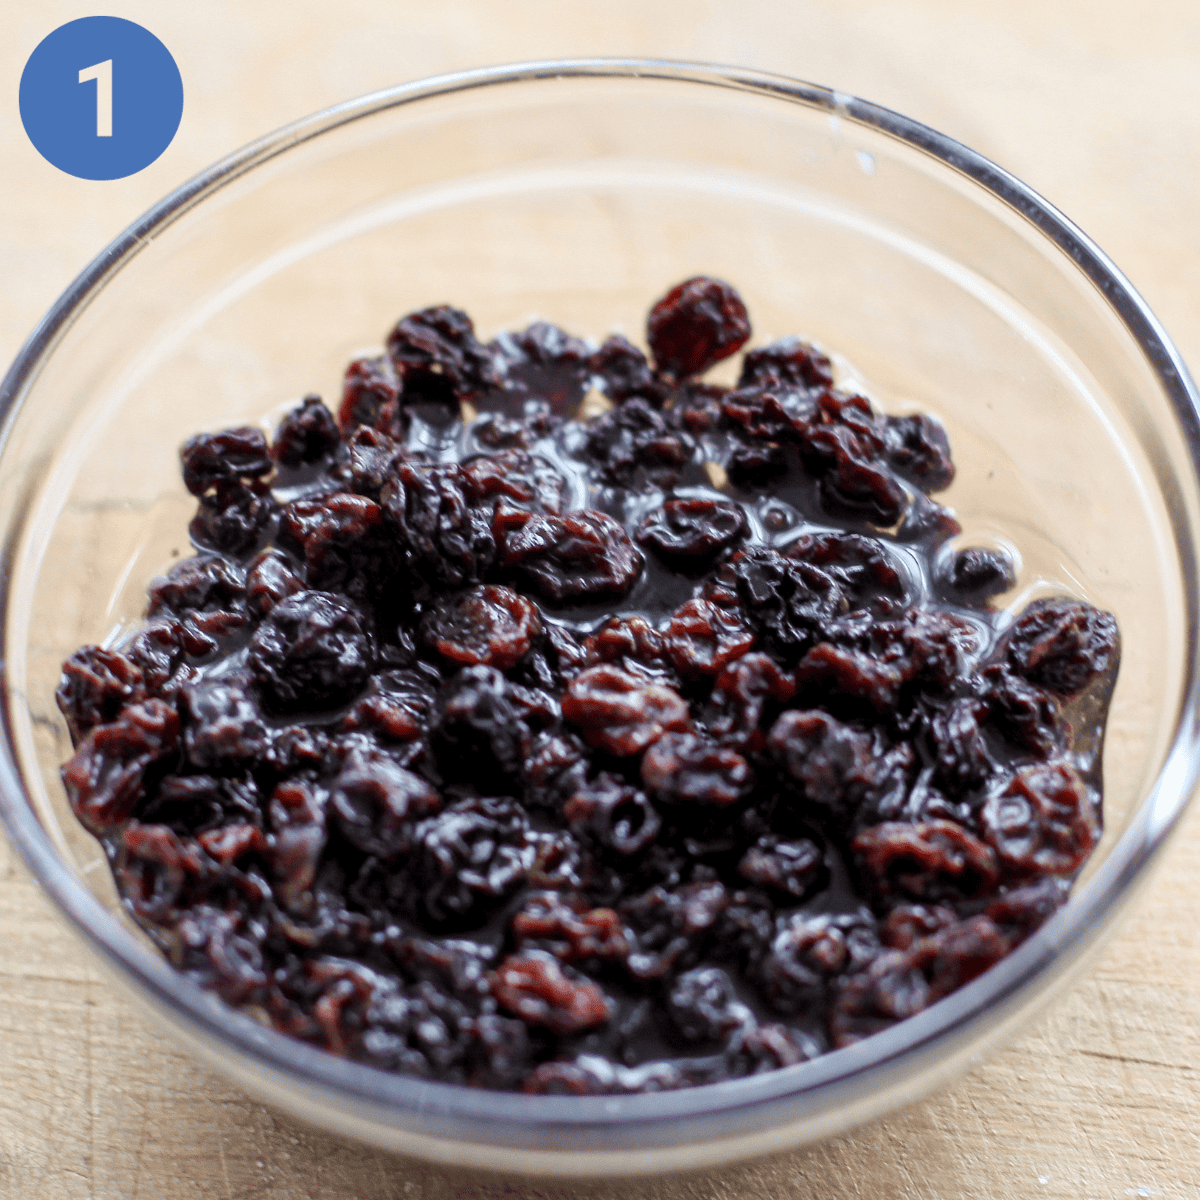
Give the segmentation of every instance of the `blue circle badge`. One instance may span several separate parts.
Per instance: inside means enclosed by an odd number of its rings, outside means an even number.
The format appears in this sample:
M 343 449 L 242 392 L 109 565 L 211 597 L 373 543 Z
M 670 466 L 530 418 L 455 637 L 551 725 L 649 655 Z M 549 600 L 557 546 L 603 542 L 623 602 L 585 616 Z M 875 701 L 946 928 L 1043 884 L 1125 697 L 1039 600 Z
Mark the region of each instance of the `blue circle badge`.
M 171 142 L 181 121 L 184 89 L 177 64 L 162 42 L 142 26 L 119 17 L 93 16 L 65 23 L 42 40 L 26 63 L 19 86 L 20 116 L 28 137 L 45 159 L 66 173 L 83 179 L 108 180 L 131 176 L 156 160 Z

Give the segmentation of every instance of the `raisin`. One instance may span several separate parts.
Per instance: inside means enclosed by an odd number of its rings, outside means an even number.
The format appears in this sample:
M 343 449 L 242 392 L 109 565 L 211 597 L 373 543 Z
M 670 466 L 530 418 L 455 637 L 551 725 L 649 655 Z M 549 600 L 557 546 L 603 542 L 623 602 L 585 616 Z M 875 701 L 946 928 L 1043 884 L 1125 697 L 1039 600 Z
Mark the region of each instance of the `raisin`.
M 67 722 L 73 746 L 77 744 L 93 727 L 113 721 L 125 706 L 144 699 L 145 689 L 142 671 L 124 654 L 97 646 L 85 646 L 70 656 L 63 666 L 62 677 L 55 694 L 57 704 Z
M 906 590 L 901 575 L 888 557 L 880 543 L 857 534 L 827 533 L 815 535 L 804 534 L 786 546 L 783 552 L 789 558 L 810 563 L 819 567 L 840 585 L 852 609 L 867 607 L 882 614 L 893 612 L 905 600 Z
M 579 727 L 588 742 L 616 755 L 623 756 L 638 754 L 668 730 L 685 730 L 690 724 L 688 706 L 677 693 L 664 685 L 647 683 L 615 667 L 602 665 L 587 669 L 575 677 L 568 687 L 562 702 L 564 719 Z
M 667 416 L 670 425 L 695 437 L 718 430 L 722 423 L 722 402 L 731 390 L 727 387 L 690 380 L 685 382 L 677 389 Z
M 311 909 L 314 903 L 312 892 L 319 860 L 326 842 L 326 794 L 307 781 L 291 781 L 277 785 L 267 806 L 271 826 L 274 831 L 273 870 L 276 877 L 276 892 L 285 908 L 299 913 Z
M 296 467 L 317 462 L 332 454 L 339 446 L 340 432 L 332 414 L 317 395 L 305 396 L 300 406 L 292 410 L 279 425 L 270 453 L 276 462 L 286 467 Z
M 679 379 L 698 374 L 740 349 L 750 337 L 751 331 L 748 313 L 739 295 L 729 284 L 707 277 L 695 277 L 677 285 L 652 307 L 647 322 L 647 338 L 657 369 Z
M 592 908 L 583 897 L 536 891 L 527 897 L 511 922 L 512 933 L 519 951 L 530 949 L 545 951 L 566 964 L 597 960 L 621 960 L 628 954 L 629 946 L 625 932 L 615 911 L 606 907 Z
M 795 693 L 795 684 L 770 657 L 760 653 L 747 653 L 733 661 L 717 678 L 712 694 L 707 723 L 709 729 L 718 741 L 754 752 L 761 749 L 767 737 L 763 726 L 776 710 L 792 699 Z
M 660 408 L 669 396 L 669 389 L 656 376 L 645 355 L 622 335 L 614 334 L 607 338 L 591 357 L 589 367 L 593 374 L 599 376 L 605 394 L 615 402 L 619 403 L 635 395 Z
M 954 466 L 951 460 L 947 436 L 942 425 L 926 413 L 908 416 L 892 416 L 887 418 L 886 436 L 888 460 L 897 471 L 927 493 L 942 490 L 949 486 L 954 477 Z
M 695 804 L 723 807 L 736 803 L 753 787 L 753 775 L 745 759 L 736 752 L 706 741 L 694 734 L 667 732 L 651 745 L 643 757 L 641 767 L 642 780 L 658 801 L 672 805 Z
M 865 649 L 883 665 L 895 666 L 904 684 L 916 683 L 944 691 L 949 690 L 956 680 L 964 676 L 979 647 L 979 631 L 966 620 L 952 613 L 910 608 L 898 619 L 881 621 L 871 629 L 865 641 Z
M 760 993 L 780 1013 L 798 1013 L 822 1009 L 839 977 L 851 975 L 869 964 L 879 953 L 879 943 L 873 921 L 854 915 L 838 916 L 797 913 L 780 919 L 770 951 L 757 966 L 754 973 Z
M 162 696 L 187 669 L 183 666 L 184 652 L 181 621 L 173 620 L 158 620 L 150 623 L 124 647 L 125 654 L 142 672 L 146 693 L 151 696 Z
M 720 674 L 732 663 L 750 650 L 756 639 L 754 631 L 744 623 L 738 611 L 726 609 L 702 598 L 696 598 L 688 601 L 672 615 L 662 630 L 664 646 L 667 655 L 682 677 L 693 679 Z
M 533 443 L 534 436 L 525 422 L 506 416 L 501 413 L 490 412 L 482 414 L 471 426 L 471 434 L 475 441 L 491 450 L 526 449 Z
M 552 513 L 561 513 L 565 503 L 567 482 L 559 470 L 541 456 L 527 453 L 519 449 L 510 449 L 463 460 L 462 469 L 463 492 L 471 504 L 478 504 L 503 499 L 521 508 Z
M 197 904 L 182 913 L 174 928 L 174 940 L 178 947 L 180 965 L 187 975 L 231 1005 L 263 1004 L 269 993 L 267 974 L 264 963 L 262 934 L 247 916 L 215 908 L 207 904 Z
M 982 973 L 1007 953 L 1012 944 L 989 918 L 981 915 L 956 923 L 927 938 L 919 939 L 906 949 L 889 951 L 879 955 L 866 969 L 847 980 L 834 1001 L 830 1019 L 831 1038 L 835 1047 L 845 1047 L 918 1013 Z
M 666 654 L 666 643 L 664 638 L 643 616 L 610 618 L 585 640 L 583 648 L 585 665 L 591 666 L 601 663 L 613 663 L 637 674 L 644 674 L 649 678 L 664 672 L 664 661 Z
M 495 560 L 496 547 L 487 510 L 471 505 L 466 497 L 467 479 L 460 465 L 401 462 L 381 493 L 381 505 L 393 523 L 410 568 L 436 589 L 468 586 L 480 580 Z
M 795 659 L 816 640 L 827 623 L 845 613 L 848 607 L 844 593 L 831 576 L 812 564 L 790 560 L 771 548 L 757 547 L 737 553 L 731 562 L 736 590 L 748 621 L 761 631 L 780 654 Z
M 262 825 L 262 816 L 259 794 L 252 780 L 240 778 L 190 775 L 167 775 L 161 778 L 135 810 L 138 819 L 147 824 L 162 824 L 183 835 L 200 834 L 228 823 Z
M 1112 616 L 1083 602 L 1059 599 L 1034 602 L 1024 611 L 1005 636 L 1004 651 L 1008 664 L 1018 674 L 1060 696 L 1070 698 L 1078 694 L 1108 669 L 1118 652 L 1117 624 Z
M 159 699 L 149 699 L 142 703 L 126 706 L 113 722 L 94 726 L 80 744 L 74 756 L 63 769 L 62 776 L 72 810 L 83 825 L 97 836 L 101 836 L 129 819 L 141 797 L 148 769 L 172 755 L 178 746 L 180 722 L 174 709 Z
M 795 392 L 781 392 L 754 386 L 740 388 L 723 397 L 720 406 L 726 420 L 748 440 L 741 443 L 746 449 L 763 444 L 798 443 L 808 435 L 814 422 L 819 419 L 817 405 L 811 397 Z
M 446 658 L 456 663 L 490 666 L 504 671 L 515 665 L 529 649 L 533 638 L 542 629 L 536 607 L 523 597 L 507 588 L 487 584 L 441 602 L 426 616 L 421 633 L 425 642 Z
M 400 384 L 396 369 L 389 356 L 359 358 L 350 363 L 344 378 L 342 399 L 339 409 L 338 422 L 343 434 L 348 437 L 359 427 L 368 427 L 386 434 L 403 433 L 398 419 Z
M 951 597 L 961 603 L 979 607 L 995 596 L 1011 589 L 1016 583 L 1015 566 L 1011 555 L 1003 551 L 978 548 L 971 548 L 956 552 L 946 566 L 940 580 L 943 590 Z
M 920 939 L 933 935 L 955 923 L 958 919 L 954 909 L 944 905 L 929 906 L 914 904 L 901 904 L 892 909 L 881 923 L 879 932 L 882 945 L 892 949 L 907 949 Z
M 469 1040 L 467 1050 L 468 1082 L 471 1086 L 504 1089 L 518 1088 L 532 1068 L 532 1049 L 525 1025 L 521 1022 L 490 1014 L 483 1014 L 464 1023 L 462 1030 Z
M 786 896 L 790 902 L 803 900 L 827 885 L 829 872 L 822 849 L 810 839 L 802 838 L 792 841 L 783 841 L 772 835 L 765 835 L 746 851 L 738 863 L 737 872 L 743 879 Z
M 282 511 L 279 541 L 303 556 L 308 582 L 314 588 L 327 589 L 347 586 L 360 561 L 356 556 L 376 550 L 370 537 L 381 526 L 382 516 L 380 506 L 370 498 L 350 493 L 337 493 L 313 499 L 297 500 Z
M 992 775 L 996 768 L 981 732 L 979 720 L 988 707 L 975 700 L 957 700 L 933 716 L 929 724 L 929 740 L 933 748 L 934 780 L 950 793 L 958 794 L 979 786 Z
M 779 388 L 827 388 L 833 383 L 832 367 L 829 359 L 814 347 L 795 337 L 788 337 L 749 352 L 745 355 L 738 383 L 739 388 L 754 387 Z
M 472 321 L 463 311 L 447 306 L 440 306 L 413 313 L 399 321 L 387 338 L 387 351 L 402 382 L 401 403 L 408 407 L 417 401 L 457 407 L 457 401 L 471 399 L 500 384 L 491 353 L 476 339 Z
M 342 720 L 340 728 L 345 732 L 367 731 L 383 744 L 388 745 L 393 757 L 407 766 L 407 758 L 420 752 L 423 737 L 428 733 L 435 704 L 435 689 L 433 683 L 421 672 L 403 669 L 375 674 L 368 686 L 367 694 L 355 704 Z M 410 749 L 398 753 L 393 743 L 410 743 Z
M 522 884 L 533 861 L 533 844 L 522 812 L 510 799 L 483 798 L 460 801 L 417 825 L 413 834 L 414 871 L 421 910 L 435 924 L 467 928 L 480 922 L 485 915 Z
M 688 1042 L 714 1042 L 726 1039 L 736 1030 L 752 1026 L 754 1019 L 750 1009 L 737 998 L 730 978 L 724 970 L 714 967 L 692 969 L 681 974 L 668 994 L 667 1009 L 680 1035 Z
M 268 735 L 261 713 L 248 691 L 249 679 L 243 675 L 217 678 L 187 685 L 182 689 L 180 710 L 183 721 L 185 753 L 189 762 L 203 770 L 217 769 L 225 772 L 241 764 L 256 764 L 267 752 Z
M 581 1055 L 570 1061 L 554 1061 L 541 1064 L 529 1076 L 525 1085 L 525 1092 L 539 1094 L 599 1095 L 606 1094 L 647 1094 L 681 1087 L 692 1081 L 676 1064 L 664 1061 L 644 1063 L 635 1067 L 623 1067 L 600 1055 Z
M 582 785 L 563 806 L 563 816 L 573 830 L 589 833 L 606 848 L 625 856 L 640 853 L 655 839 L 661 827 L 661 820 L 643 793 L 605 771 L 594 781 Z
M 952 821 L 936 819 L 913 824 L 889 822 L 867 828 L 855 836 L 851 847 L 880 895 L 889 896 L 897 893 L 927 900 L 979 896 L 994 888 L 999 876 L 997 857 L 992 848 Z
M 535 743 L 522 764 L 523 790 L 528 802 L 533 806 L 551 809 L 560 808 L 580 787 L 586 779 L 589 759 L 583 743 L 572 735 L 545 733 Z
M 1007 870 L 1022 874 L 1069 876 L 1083 864 L 1099 837 L 1099 824 L 1092 795 L 1071 765 L 1060 761 L 1019 768 L 1004 788 L 990 795 L 981 812 L 983 833 Z
M 360 850 L 383 859 L 392 858 L 408 850 L 411 843 L 412 827 L 418 819 L 436 812 L 441 805 L 441 798 L 425 780 L 400 766 L 382 752 L 355 750 L 348 755 L 330 788 L 329 808 L 343 836 Z
M 732 1077 L 758 1074 L 798 1064 L 816 1057 L 823 1049 L 816 1039 L 800 1030 L 777 1023 L 765 1023 L 743 1029 L 732 1037 L 724 1057 L 727 1070 Z
M 637 897 L 622 902 L 618 910 L 633 935 L 634 946 L 625 964 L 635 980 L 654 980 L 691 965 L 703 952 L 716 932 L 717 921 L 730 902 L 725 889 L 719 882 L 687 884 L 672 890 L 657 886 Z
M 820 474 L 820 492 L 825 505 L 835 512 L 846 511 L 884 527 L 894 526 L 902 517 L 908 502 L 907 494 L 855 431 L 847 425 L 829 424 L 810 431 L 806 441 L 807 449 Z
M 1032 934 L 1066 903 L 1069 894 L 1067 882 L 1061 878 L 1048 877 L 1033 884 L 1013 888 L 991 902 L 985 910 L 985 915 L 1006 932 L 1011 941 L 1016 944 Z
M 986 667 L 981 674 L 984 683 L 982 695 L 987 707 L 989 723 L 996 725 L 1008 739 L 1023 750 L 1039 758 L 1049 758 L 1061 752 L 1069 741 L 1070 731 L 1063 721 L 1060 702 L 1049 692 L 1028 682 L 1001 665 Z
M 340 449 L 338 457 L 330 469 L 330 478 L 346 490 L 378 501 L 398 462 L 407 460 L 410 456 L 388 434 L 361 425 L 348 434 Z
M 888 713 L 896 707 L 904 677 L 901 669 L 892 663 L 882 662 L 868 654 L 823 642 L 809 649 L 796 668 L 795 678 L 799 695 L 805 699 L 823 698 L 832 706 L 881 715 Z
M 511 524 L 506 524 L 501 537 L 501 562 L 508 572 L 547 600 L 558 602 L 623 596 L 640 575 L 643 559 L 619 524 L 606 514 L 584 509 L 562 517 L 514 514 Z
M 843 810 L 859 801 L 877 781 L 875 748 L 869 736 L 818 710 L 785 712 L 772 727 L 768 741 L 771 751 L 790 776 L 802 786 L 805 797 L 813 803 L 835 810 Z
M 574 414 L 582 399 L 590 366 L 591 353 L 586 343 L 549 323 L 539 320 L 521 332 L 500 334 L 491 344 L 494 360 L 503 374 L 506 389 L 522 397 L 529 395 L 544 399 L 553 413 L 560 416 Z
M 253 561 L 247 573 L 245 589 L 248 608 L 258 616 L 266 616 L 277 604 L 306 588 L 305 579 L 289 556 L 274 547 L 263 550 Z
M 199 434 L 187 441 L 180 452 L 184 482 L 189 492 L 200 498 L 216 485 L 248 481 L 270 474 L 273 464 L 264 434 L 256 427 L 240 427 L 213 434 Z
M 150 584 L 148 615 L 155 616 L 166 613 L 180 615 L 195 611 L 236 611 L 242 607 L 247 593 L 247 579 L 240 568 L 224 559 L 205 555 L 185 559 L 173 566 L 165 576 L 155 578 Z
M 374 640 L 366 618 L 355 604 L 337 595 L 315 591 L 303 591 L 276 605 L 250 641 L 249 665 L 268 702 L 277 711 L 285 712 L 336 706 L 347 701 L 364 687 L 374 664 Z
M 498 968 L 491 980 L 492 993 L 501 1008 L 515 1015 L 529 1025 L 544 1027 L 559 1036 L 568 1036 L 605 1024 L 610 1018 L 610 1008 L 601 989 L 588 980 L 568 975 L 553 956 L 537 951 L 528 951 L 508 957 Z
M 923 543 L 930 548 L 934 548 L 962 533 L 962 527 L 950 509 L 935 503 L 918 494 L 914 499 L 896 532 L 897 541 L 911 543 Z
M 256 825 L 248 823 L 237 823 L 200 833 L 196 840 L 206 853 L 224 866 L 230 866 L 250 858 L 265 858 L 269 850 L 269 844 L 261 829 Z
M 493 667 L 473 666 L 462 670 L 446 684 L 438 701 L 438 712 L 432 733 L 432 742 L 444 774 L 449 778 L 485 781 L 498 777 L 507 781 L 517 779 L 530 742 L 530 729 L 521 721 L 512 686 Z
M 177 907 L 185 896 L 207 873 L 206 856 L 196 842 L 178 836 L 167 827 L 159 825 L 144 825 L 134 821 L 124 831 L 124 857 L 117 874 L 123 894 L 136 915 L 143 920 L 155 924 L 167 923 L 178 917 Z
M 335 986 L 320 999 L 329 1030 L 336 1030 L 336 1045 L 343 1046 L 347 1055 L 374 1066 L 419 1077 L 461 1080 L 467 1052 L 467 1030 L 473 1024 L 461 1006 L 435 996 L 429 988 L 408 996 L 386 984 L 358 992 L 351 978 L 336 978 Z M 354 1008 L 353 1033 L 340 1031 L 348 1011 L 337 1002 L 343 997 L 360 1001 Z M 528 1052 L 523 1026 L 518 1034 L 514 1029 L 508 1046 L 514 1058 Z M 487 1067 L 481 1063 L 474 1069 L 484 1075 Z
M 239 482 L 219 481 L 214 491 L 202 496 L 196 513 L 189 525 L 189 536 L 197 546 L 237 557 L 249 554 L 257 547 L 275 514 L 276 508 L 269 494 L 255 486 L 246 486 Z
M 671 426 L 666 417 L 644 398 L 635 395 L 620 405 L 588 422 L 584 434 L 581 456 L 593 467 L 604 481 L 618 487 L 633 487 L 641 483 L 664 488 L 673 487 L 695 452 L 695 443 L 690 435 Z
M 698 498 L 673 498 L 665 501 L 662 507 L 645 518 L 636 533 L 636 540 L 668 559 L 699 560 L 711 558 L 745 537 L 747 527 L 745 515 L 736 503 Z
M 751 445 L 735 444 L 726 463 L 727 477 L 735 486 L 748 489 L 768 487 L 787 474 L 788 461 L 783 448 L 780 444 L 771 442 L 757 442 Z

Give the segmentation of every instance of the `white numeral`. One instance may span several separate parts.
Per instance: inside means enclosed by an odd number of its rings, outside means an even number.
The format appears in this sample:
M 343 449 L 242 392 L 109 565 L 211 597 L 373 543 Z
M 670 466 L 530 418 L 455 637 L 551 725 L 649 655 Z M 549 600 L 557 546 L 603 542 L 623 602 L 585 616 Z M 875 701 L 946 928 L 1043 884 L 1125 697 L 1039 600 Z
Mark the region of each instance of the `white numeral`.
M 97 85 L 96 92 L 96 136 L 101 137 L 112 137 L 112 60 L 110 59 L 79 71 L 78 81 L 82 83 L 95 80 Z

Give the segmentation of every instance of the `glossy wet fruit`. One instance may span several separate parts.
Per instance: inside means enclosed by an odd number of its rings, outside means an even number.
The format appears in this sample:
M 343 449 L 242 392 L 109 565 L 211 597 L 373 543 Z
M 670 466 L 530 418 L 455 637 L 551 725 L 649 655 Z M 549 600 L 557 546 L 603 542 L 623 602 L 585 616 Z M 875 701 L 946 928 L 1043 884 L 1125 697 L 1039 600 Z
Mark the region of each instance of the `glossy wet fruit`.
M 335 412 L 310 395 L 268 437 L 251 425 L 193 437 L 181 451 L 184 483 L 199 505 L 189 530 L 198 552 L 150 583 L 146 625 L 115 645 L 82 647 L 65 663 L 57 698 L 76 750 L 62 777 L 78 820 L 106 845 L 126 907 L 190 980 L 293 1037 L 389 1071 L 472 1086 L 572 1095 L 662 1091 L 788 1067 L 896 1024 L 985 971 L 1055 913 L 1100 834 L 1099 721 L 1115 676 L 1119 640 L 1112 616 L 1074 598 L 1043 598 L 1016 615 L 992 607 L 1018 581 L 1014 555 L 952 544 L 961 527 L 931 496 L 954 478 L 945 431 L 929 414 L 885 415 L 861 394 L 837 388 L 829 356 L 796 337 L 749 350 L 731 387 L 700 376 L 750 339 L 747 309 L 730 284 L 700 276 L 676 286 L 650 310 L 647 352 L 617 334 L 596 347 L 545 321 L 481 342 L 468 315 L 444 304 L 400 319 L 381 352 L 351 362 Z

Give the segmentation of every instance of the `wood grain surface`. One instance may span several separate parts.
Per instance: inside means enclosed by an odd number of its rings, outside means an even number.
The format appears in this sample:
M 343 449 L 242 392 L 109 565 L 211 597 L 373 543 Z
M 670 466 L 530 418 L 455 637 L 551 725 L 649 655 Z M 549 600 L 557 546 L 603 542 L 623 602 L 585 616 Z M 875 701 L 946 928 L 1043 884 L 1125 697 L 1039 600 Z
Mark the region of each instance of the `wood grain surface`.
M 375 88 L 455 68 L 570 54 L 638 54 L 729 62 L 781 71 L 863 95 L 949 132 L 1014 171 L 1076 220 L 1134 280 L 1192 365 L 1200 361 L 1200 6 L 1180 0 L 1144 5 L 1033 0 L 867 0 L 609 1 L 603 5 L 525 0 L 259 1 L 129 0 L 104 10 L 142 22 L 171 47 L 187 89 L 184 119 L 175 142 L 159 161 L 129 180 L 93 184 L 63 176 L 39 157 L 24 137 L 16 109 L 17 80 L 27 55 L 53 27 L 95 10 L 77 3 L 7 0 L 0 11 L 0 355 L 6 363 L 59 292 L 104 243 L 156 199 L 219 155 L 297 116 Z M 1200 839 L 1199 811 L 1186 821 L 1149 890 L 1091 972 L 1033 1028 L 952 1088 L 906 1111 L 814 1148 L 745 1166 L 674 1179 L 585 1187 L 458 1177 L 313 1133 L 261 1107 L 196 1067 L 112 989 L 42 897 L 13 850 L 0 837 L 0 1196 L 7 1200 L 183 1200 L 210 1196 L 233 1200 L 489 1200 L 589 1195 L 636 1200 L 716 1200 L 720 1197 L 868 1198 L 872 1200 L 1066 1200 L 1200 1197 L 1200 888 L 1194 870 Z

